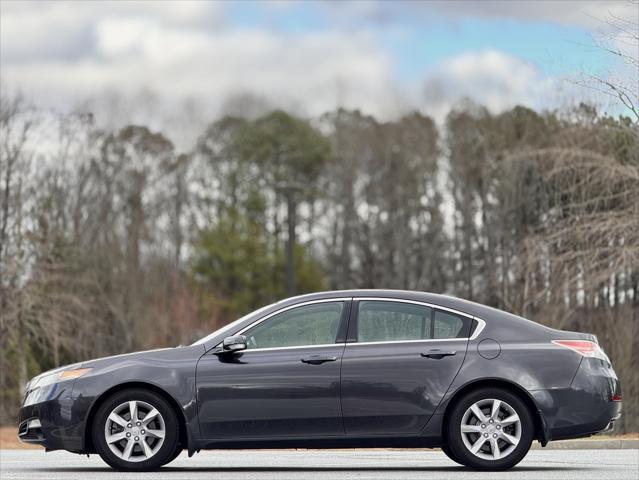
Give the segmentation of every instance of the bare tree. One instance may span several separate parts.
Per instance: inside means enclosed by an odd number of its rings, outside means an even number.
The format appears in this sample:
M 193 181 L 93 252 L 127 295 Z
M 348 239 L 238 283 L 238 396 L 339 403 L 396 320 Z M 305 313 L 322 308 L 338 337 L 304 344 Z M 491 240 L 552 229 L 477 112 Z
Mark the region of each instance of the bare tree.
M 621 71 L 609 71 L 606 76 L 584 72 L 578 82 L 610 97 L 616 102 L 622 105 L 632 116 L 635 122 L 639 122 L 639 13 L 639 0 L 626 0 L 635 13 L 634 17 L 622 18 L 609 13 L 608 18 L 600 19 L 601 24 L 600 31 L 595 40 L 596 47 L 617 59 L 616 65 L 623 67 Z
M 26 332 L 21 304 L 22 300 L 19 289 L 25 261 L 25 226 L 27 222 L 26 215 L 25 198 L 32 152 L 28 148 L 29 137 L 33 129 L 35 118 L 33 110 L 20 95 L 12 95 L 0 88 L 0 318 L 0 390 L 2 394 L 2 410 L 5 408 L 4 395 L 9 390 L 5 371 L 7 346 L 11 342 L 16 342 L 19 348 L 25 349 L 26 343 Z M 24 385 L 27 380 L 26 359 L 22 356 L 18 358 L 17 379 L 18 386 Z M 6 413 L 0 410 L 0 415 Z

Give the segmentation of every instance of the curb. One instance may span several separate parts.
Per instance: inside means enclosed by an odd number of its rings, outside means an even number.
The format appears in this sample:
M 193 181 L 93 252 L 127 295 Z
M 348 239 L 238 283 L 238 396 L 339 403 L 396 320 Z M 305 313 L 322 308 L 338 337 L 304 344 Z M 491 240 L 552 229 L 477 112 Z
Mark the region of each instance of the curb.
M 577 450 L 592 449 L 639 449 L 639 439 L 598 439 L 584 439 L 568 440 L 552 441 L 547 444 L 546 447 L 542 447 L 538 442 L 534 442 L 530 449 L 537 450 L 552 450 L 573 449 Z

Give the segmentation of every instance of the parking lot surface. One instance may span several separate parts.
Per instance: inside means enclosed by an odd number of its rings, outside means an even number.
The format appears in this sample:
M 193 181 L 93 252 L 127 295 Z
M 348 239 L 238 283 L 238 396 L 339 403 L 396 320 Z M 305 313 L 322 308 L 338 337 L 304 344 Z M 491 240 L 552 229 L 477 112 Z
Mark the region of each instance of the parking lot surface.
M 372 449 L 368 450 L 252 450 L 206 451 L 189 458 L 184 454 L 167 466 L 156 472 L 144 473 L 115 473 L 94 454 L 89 458 L 64 452 L 46 452 L 38 450 L 0 450 L 0 478 L 5 479 L 75 479 L 79 480 L 108 478 L 145 480 L 178 479 L 274 479 L 393 479 L 469 479 L 488 478 L 492 479 L 535 480 L 558 479 L 635 480 L 639 479 L 639 450 L 534 450 L 514 469 L 506 472 L 482 473 L 472 471 L 453 463 L 439 450 L 406 450 Z

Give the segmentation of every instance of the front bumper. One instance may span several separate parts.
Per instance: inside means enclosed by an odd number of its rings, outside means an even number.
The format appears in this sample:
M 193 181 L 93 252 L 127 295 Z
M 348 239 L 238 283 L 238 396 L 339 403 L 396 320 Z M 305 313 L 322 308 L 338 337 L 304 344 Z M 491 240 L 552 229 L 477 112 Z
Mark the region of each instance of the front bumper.
M 76 398 L 72 397 L 73 382 L 63 382 L 46 387 L 38 393 L 36 402 L 29 405 L 23 405 L 19 412 L 18 438 L 25 443 L 41 445 L 48 450 L 55 450 L 62 449 L 74 452 L 83 452 L 83 444 L 85 420 L 90 404 L 88 400 L 81 397 Z
M 41 423 L 39 419 L 34 417 L 30 419 L 23 421 L 19 424 L 18 433 L 19 440 L 24 443 L 39 444 L 43 444 L 45 438 L 42 429 Z

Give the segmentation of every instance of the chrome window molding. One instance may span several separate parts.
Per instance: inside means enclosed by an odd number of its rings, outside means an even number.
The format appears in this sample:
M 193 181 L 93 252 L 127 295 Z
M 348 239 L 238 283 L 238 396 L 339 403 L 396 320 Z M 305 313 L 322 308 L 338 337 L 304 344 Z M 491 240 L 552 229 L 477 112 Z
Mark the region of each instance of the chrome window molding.
M 244 350 L 239 351 L 238 353 L 245 354 L 254 352 L 275 351 L 285 350 L 304 349 L 318 348 L 337 347 L 343 347 L 346 343 L 335 343 L 331 344 L 304 345 L 277 347 L 258 348 L 252 349 L 248 348 Z
M 482 319 L 478 317 L 474 316 L 472 318 L 476 321 L 477 321 L 478 324 L 470 338 L 467 340 L 471 341 L 474 340 L 479 336 L 486 326 L 486 322 Z
M 466 342 L 470 339 L 467 337 L 461 337 L 459 338 L 430 339 L 403 340 L 374 341 L 368 342 L 348 342 L 348 346 L 369 345 L 395 344 L 412 343 L 421 343 L 444 342 L 448 342 L 455 341 Z
M 395 298 L 379 297 L 357 297 L 352 300 L 359 301 L 377 301 L 394 302 L 415 304 L 429 307 L 447 311 L 473 319 L 474 317 L 470 314 L 446 307 L 431 303 L 413 300 Z
M 413 343 L 426 343 L 460 341 L 468 341 L 475 340 L 481 333 L 484 329 L 486 325 L 485 321 L 477 317 L 461 311 L 436 304 L 414 300 L 384 297 L 340 297 L 338 298 L 329 298 L 313 300 L 290 305 L 275 311 L 255 321 L 249 325 L 232 334 L 239 335 L 274 316 L 289 310 L 296 308 L 314 304 L 322 303 L 345 302 L 350 300 L 357 301 L 380 301 L 406 303 L 424 306 L 450 312 L 477 321 L 478 324 L 473 333 L 470 337 L 439 339 L 393 340 L 389 341 L 359 342 L 346 342 L 329 344 L 309 345 L 303 345 L 249 349 L 243 350 L 242 353 L 298 349 L 321 348 L 340 346 L 347 344 L 350 346 Z M 221 346 L 221 343 L 216 346 Z
M 353 301 L 377 301 L 396 302 L 414 304 L 445 311 L 477 321 L 477 326 L 470 337 L 435 339 L 402 340 L 392 341 L 368 342 L 350 342 L 349 345 L 358 345 L 392 343 L 392 344 L 399 343 L 432 342 L 468 341 L 475 340 L 482 332 L 486 325 L 485 321 L 475 316 L 458 310 L 431 303 L 414 300 L 384 297 L 354 297 Z
M 275 311 L 255 321 L 249 325 L 234 333 L 231 335 L 240 335 L 263 322 L 274 316 L 292 309 L 309 305 L 323 303 L 333 303 L 350 301 L 352 297 L 341 297 L 337 298 L 331 298 L 319 299 L 293 304 Z M 283 350 L 305 348 L 316 348 L 342 345 L 345 343 L 335 343 L 331 344 L 309 345 L 302 345 L 279 347 L 258 348 L 252 349 L 248 348 L 242 351 L 242 353 L 262 351 L 266 351 Z M 219 343 L 216 347 L 220 347 L 223 343 Z

